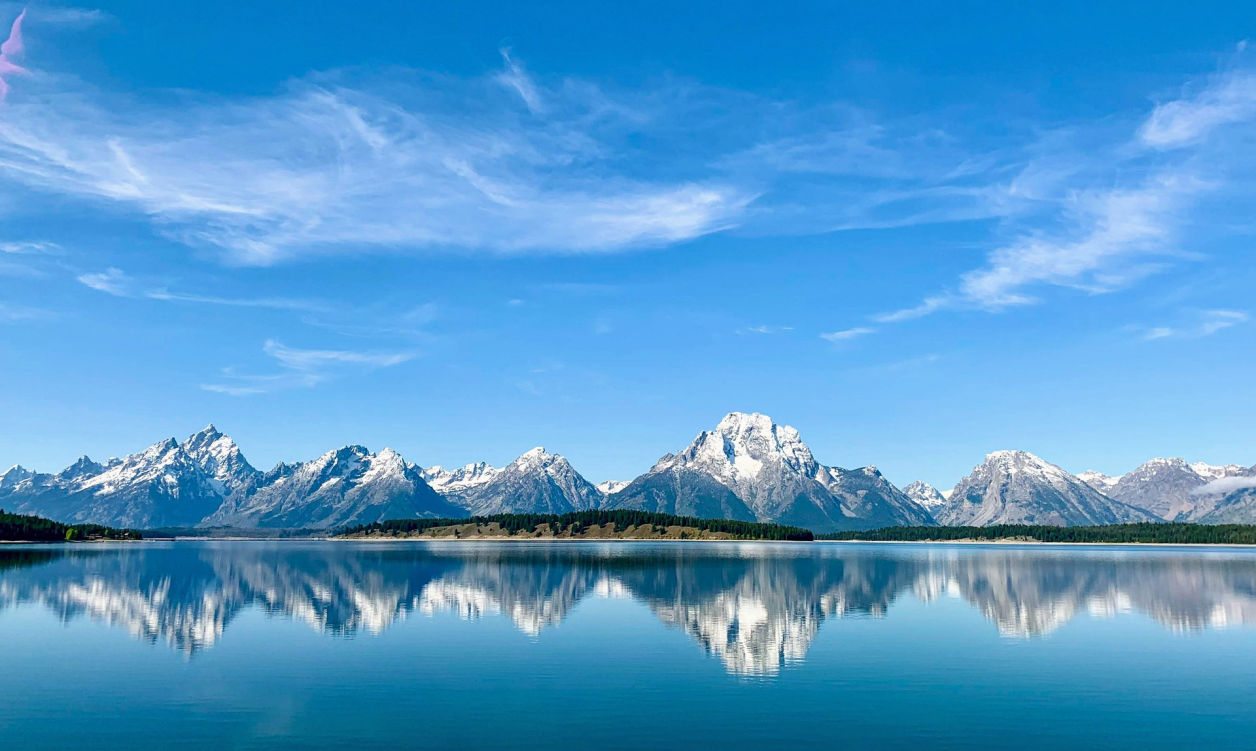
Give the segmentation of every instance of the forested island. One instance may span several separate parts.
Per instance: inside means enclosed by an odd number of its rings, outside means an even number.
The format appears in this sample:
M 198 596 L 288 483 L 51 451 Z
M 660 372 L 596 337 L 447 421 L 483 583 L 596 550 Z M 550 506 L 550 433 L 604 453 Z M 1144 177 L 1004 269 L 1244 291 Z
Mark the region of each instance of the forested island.
M 134 530 L 117 529 L 95 524 L 64 524 L 37 516 L 12 514 L 0 509 L 0 542 L 65 542 L 107 540 L 142 540 L 142 534 Z
M 1256 545 L 1256 525 L 1211 525 L 1172 523 L 1137 523 L 1116 525 L 1063 527 L 1040 525 L 997 525 L 982 527 L 941 527 L 931 526 L 887 527 L 873 530 L 837 532 L 815 536 L 817 540 L 856 541 L 985 541 L 1080 543 L 1215 544 Z
M 630 510 L 599 510 L 573 512 L 560 515 L 544 514 L 501 514 L 458 519 L 411 519 L 391 520 L 346 528 L 338 536 L 343 538 L 518 539 L 613 539 L 636 540 L 741 540 L 812 541 L 814 537 L 811 531 L 791 526 L 721 519 L 704 519 Z

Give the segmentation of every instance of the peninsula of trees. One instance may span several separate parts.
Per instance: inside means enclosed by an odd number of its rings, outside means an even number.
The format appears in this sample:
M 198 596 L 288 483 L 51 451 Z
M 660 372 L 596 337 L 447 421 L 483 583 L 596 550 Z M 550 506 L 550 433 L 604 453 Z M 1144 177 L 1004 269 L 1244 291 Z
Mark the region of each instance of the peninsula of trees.
M 0 541 L 43 542 L 55 542 L 101 540 L 137 540 L 142 538 L 141 532 L 133 530 L 124 530 L 93 524 L 64 524 L 40 517 L 7 513 L 0 508 Z
M 809 541 L 814 539 L 812 531 L 795 527 L 724 519 L 704 519 L 630 510 L 591 510 L 560 514 L 500 514 L 458 519 L 409 519 L 391 520 L 347 528 L 339 536 L 347 538 L 519 539 L 616 539 L 639 540 L 748 540 Z

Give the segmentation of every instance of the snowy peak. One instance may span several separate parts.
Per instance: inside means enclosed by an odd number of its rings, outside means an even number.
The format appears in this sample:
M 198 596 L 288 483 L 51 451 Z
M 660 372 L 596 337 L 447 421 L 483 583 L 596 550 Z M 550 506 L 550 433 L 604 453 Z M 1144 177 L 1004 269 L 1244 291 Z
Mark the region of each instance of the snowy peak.
M 423 478 L 438 492 L 446 494 L 464 490 L 490 482 L 501 470 L 492 466 L 485 462 L 474 462 L 452 470 L 447 470 L 440 466 L 431 466 L 421 471 Z
M 889 525 L 895 523 L 931 523 L 933 519 L 882 477 L 875 467 L 848 470 L 820 465 L 795 428 L 779 424 L 764 414 L 732 412 L 725 416 L 712 431 L 703 431 L 686 449 L 665 456 L 648 472 L 607 498 L 613 508 L 633 508 L 675 514 L 755 520 L 802 526 L 821 531 Z
M 556 464 L 567 464 L 567 460 L 561 456 L 549 453 L 542 447 L 534 447 L 518 457 L 506 468 L 524 471 L 545 471 Z
M 659 469 L 675 466 L 697 469 L 707 473 L 734 490 L 743 489 L 752 492 L 761 475 L 774 476 L 782 472 L 816 477 L 819 467 L 810 450 L 802 441 L 797 430 L 792 427 L 779 425 L 765 414 L 733 412 L 724 417 L 713 431 L 704 431 L 682 452 L 665 456 L 655 467 Z
M 189 437 L 180 445 L 180 449 L 208 476 L 222 485 L 221 490 L 224 494 L 245 493 L 258 481 L 260 474 L 246 459 L 236 443 L 228 436 L 217 430 L 211 423 L 205 428 Z
M 1226 477 L 1243 476 L 1252 473 L 1254 468 L 1247 468 L 1236 464 L 1224 465 L 1212 465 L 1205 462 L 1194 462 L 1189 465 L 1191 469 L 1204 480 L 1210 481 Z
M 1147 521 L 1153 518 L 1150 514 L 1112 499 L 1059 467 L 1025 451 L 998 451 L 992 453 L 956 486 L 946 504 L 935 513 L 935 518 L 942 524 L 984 526 L 995 524 L 1042 524 L 1051 525 L 1106 524 Z
M 628 486 L 631 481 L 626 481 L 608 480 L 594 486 L 605 495 L 610 495 L 618 492 Z
M 902 489 L 903 493 L 913 501 L 931 512 L 945 505 L 947 500 L 935 487 L 928 483 L 918 480 L 909 484 Z
M 1076 476 L 1083 482 L 1101 492 L 1106 493 L 1121 479 L 1121 476 L 1112 476 L 1093 470 L 1087 470 Z
M 484 463 L 469 464 L 451 472 L 438 467 L 429 468 L 425 473 L 433 487 L 452 502 L 474 515 L 506 513 L 561 513 L 598 507 L 604 495 L 575 470 L 565 457 L 537 447 L 524 453 L 504 467 L 498 469 Z
M 0 475 L 0 490 L 10 490 L 16 487 L 23 482 L 34 478 L 36 473 L 19 465 L 14 465 Z
M 83 455 L 73 463 L 64 469 L 56 475 L 56 479 L 63 482 L 68 482 L 103 472 L 105 467 L 96 462 L 92 461 L 88 456 Z
M 1166 520 L 1187 522 L 1201 519 L 1216 509 L 1219 499 L 1202 498 L 1198 490 L 1209 483 L 1228 477 L 1240 476 L 1248 472 L 1245 468 L 1234 465 L 1222 466 L 1210 465 L 1202 462 L 1190 463 L 1180 458 L 1153 458 L 1114 482 L 1106 492 L 1119 501 L 1145 509 Z

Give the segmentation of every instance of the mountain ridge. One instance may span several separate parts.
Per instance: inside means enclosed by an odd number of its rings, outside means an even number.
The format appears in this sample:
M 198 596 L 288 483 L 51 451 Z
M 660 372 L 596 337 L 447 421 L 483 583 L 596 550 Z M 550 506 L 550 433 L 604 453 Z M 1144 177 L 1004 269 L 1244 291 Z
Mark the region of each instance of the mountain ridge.
M 1156 521 L 1239 523 L 1256 521 L 1256 467 L 1189 462 L 1179 458 L 1154 458 L 1123 475 L 1111 476 L 1089 470 L 1076 476 L 1025 451 L 994 451 L 952 490 L 942 491 L 918 480 L 899 490 L 873 466 L 849 469 L 821 464 L 796 430 L 759 413 L 731 412 L 681 450 L 663 455 L 650 469 L 632 480 L 590 484 L 564 456 L 535 447 L 501 468 L 477 461 L 452 469 L 418 466 L 388 447 L 376 453 L 353 444 L 326 452 L 311 461 L 277 464 L 266 472 L 253 467 L 235 442 L 211 424 L 182 441 L 169 437 L 128 456 L 97 462 L 83 455 L 58 473 L 42 473 L 16 465 L 0 474 L 0 507 L 72 523 L 94 523 L 135 528 L 213 526 L 284 528 L 327 528 L 399 518 L 451 518 L 500 513 L 556 513 L 600 509 L 632 509 L 688 516 L 786 524 L 823 532 L 893 526 L 1028 523 L 1069 525 Z

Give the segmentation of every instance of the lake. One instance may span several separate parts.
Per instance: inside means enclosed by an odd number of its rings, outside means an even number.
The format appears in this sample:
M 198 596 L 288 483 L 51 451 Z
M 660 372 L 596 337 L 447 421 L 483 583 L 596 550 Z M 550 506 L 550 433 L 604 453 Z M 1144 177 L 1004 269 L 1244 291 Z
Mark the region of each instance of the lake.
M 788 745 L 859 748 L 1112 748 L 1251 747 L 1256 740 L 1256 549 L 792 543 L 486 543 L 226 541 L 0 547 L 0 736 L 8 748 L 258 747 L 611 748 L 774 748 Z

